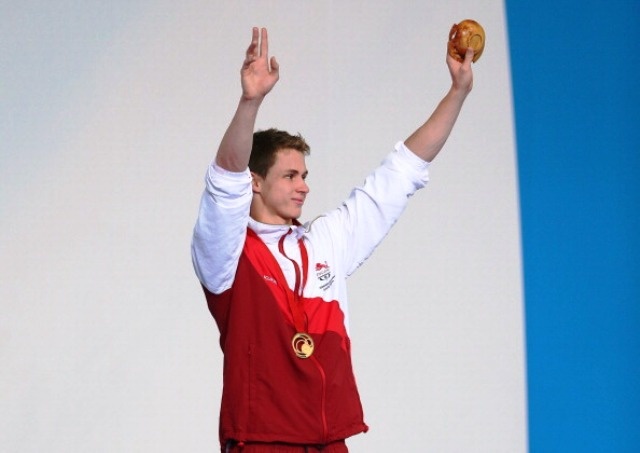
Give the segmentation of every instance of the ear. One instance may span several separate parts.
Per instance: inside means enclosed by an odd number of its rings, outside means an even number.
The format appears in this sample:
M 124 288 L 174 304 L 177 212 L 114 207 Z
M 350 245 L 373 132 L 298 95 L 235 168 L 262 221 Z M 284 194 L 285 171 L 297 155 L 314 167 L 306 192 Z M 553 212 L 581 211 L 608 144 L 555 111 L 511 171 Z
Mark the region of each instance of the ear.
M 252 172 L 251 171 L 252 183 L 252 189 L 253 193 L 260 193 L 263 180 L 263 179 L 259 174 Z

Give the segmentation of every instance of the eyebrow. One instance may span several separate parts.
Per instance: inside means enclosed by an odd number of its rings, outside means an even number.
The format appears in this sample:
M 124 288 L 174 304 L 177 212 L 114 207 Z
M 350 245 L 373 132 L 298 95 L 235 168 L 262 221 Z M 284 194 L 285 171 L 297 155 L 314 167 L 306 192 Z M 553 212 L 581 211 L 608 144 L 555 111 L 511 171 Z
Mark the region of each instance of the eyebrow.
M 308 169 L 301 173 L 300 172 L 299 170 L 293 169 L 289 169 L 284 171 L 284 174 L 292 174 L 297 175 L 299 174 L 303 175 L 301 176 L 307 176 L 309 173 Z

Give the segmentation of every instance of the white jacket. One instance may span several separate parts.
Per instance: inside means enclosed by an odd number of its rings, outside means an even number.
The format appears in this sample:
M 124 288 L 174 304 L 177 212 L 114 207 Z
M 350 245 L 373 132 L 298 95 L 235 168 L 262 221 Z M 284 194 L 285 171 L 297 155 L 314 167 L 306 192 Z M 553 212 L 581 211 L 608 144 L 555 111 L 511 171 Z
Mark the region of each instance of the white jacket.
M 304 297 L 320 297 L 327 301 L 338 301 L 345 316 L 345 323 L 348 330 L 348 314 L 346 280 L 370 255 L 396 222 L 406 206 L 409 198 L 428 182 L 428 164 L 399 142 L 378 168 L 369 175 L 362 186 L 355 188 L 347 199 L 339 207 L 300 226 L 262 224 L 250 218 L 249 213 L 252 196 L 250 170 L 237 173 L 226 171 L 213 163 L 209 168 L 192 242 L 192 257 L 195 271 L 201 283 L 211 292 L 219 294 L 231 287 L 245 239 L 247 226 L 255 231 L 266 244 L 278 261 L 291 288 L 294 288 L 295 276 L 292 263 L 278 251 L 278 240 L 291 229 L 295 231 L 285 239 L 285 253 L 299 264 L 301 260 L 297 239 L 303 237 L 309 258 L 308 280 L 303 290 Z

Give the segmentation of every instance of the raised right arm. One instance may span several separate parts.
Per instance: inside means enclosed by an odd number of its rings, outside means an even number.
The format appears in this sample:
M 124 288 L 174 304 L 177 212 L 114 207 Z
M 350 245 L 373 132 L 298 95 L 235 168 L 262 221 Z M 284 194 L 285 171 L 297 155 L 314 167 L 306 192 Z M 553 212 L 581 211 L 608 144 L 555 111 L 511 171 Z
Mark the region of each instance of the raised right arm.
M 238 172 L 243 171 L 247 168 L 252 146 L 253 134 L 258 111 L 263 99 L 271 90 L 279 79 L 279 66 L 274 57 L 268 58 L 268 35 L 266 29 L 253 28 L 251 43 L 247 50 L 241 71 L 242 96 L 234 116 L 220 144 L 216 158 L 217 165 L 229 171 Z
M 214 163 L 209 167 L 205 181 L 206 185 L 201 201 L 197 222 L 194 228 L 192 243 L 192 258 L 195 271 L 201 283 L 211 292 L 218 294 L 229 288 L 232 284 L 245 238 L 252 196 L 251 177 L 247 168 L 252 147 L 253 135 L 258 110 L 264 98 L 271 90 L 278 79 L 278 65 L 274 58 L 268 59 L 268 41 L 266 29 L 253 28 L 252 39 L 241 69 L 242 95 L 235 114 L 221 141 Z

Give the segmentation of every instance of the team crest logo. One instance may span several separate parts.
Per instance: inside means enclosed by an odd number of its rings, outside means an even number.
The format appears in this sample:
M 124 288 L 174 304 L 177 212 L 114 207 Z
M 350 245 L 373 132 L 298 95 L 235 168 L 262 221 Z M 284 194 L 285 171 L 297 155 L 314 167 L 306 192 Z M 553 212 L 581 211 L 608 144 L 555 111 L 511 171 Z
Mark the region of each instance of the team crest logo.
M 315 267 L 316 275 L 320 283 L 320 287 L 323 291 L 327 289 L 332 285 L 334 278 L 332 274 L 331 269 L 326 261 L 323 263 L 316 263 Z

